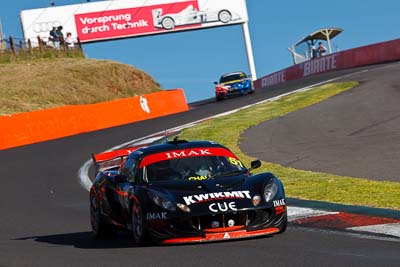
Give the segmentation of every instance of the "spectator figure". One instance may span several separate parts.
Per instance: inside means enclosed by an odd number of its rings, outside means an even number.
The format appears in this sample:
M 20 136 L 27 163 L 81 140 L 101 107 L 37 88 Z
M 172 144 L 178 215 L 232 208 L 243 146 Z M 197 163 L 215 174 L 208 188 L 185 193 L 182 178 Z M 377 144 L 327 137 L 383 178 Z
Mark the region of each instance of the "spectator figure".
M 7 48 L 6 43 L 2 38 L 0 35 L 0 53 L 4 52 Z
M 49 39 L 53 42 L 54 46 L 54 48 L 59 49 L 60 47 L 60 40 L 59 36 L 57 32 L 57 28 L 56 27 L 52 27 L 54 28 L 50 31 L 50 37 Z
M 58 26 L 56 31 L 58 35 L 59 39 L 61 45 L 64 45 L 64 36 L 62 32 L 63 28 L 62 26 Z
M 65 39 L 65 42 L 67 49 L 74 49 L 74 40 L 73 42 L 72 34 L 69 32 L 68 32 Z
M 319 42 L 318 44 L 318 48 L 317 49 L 318 55 L 319 57 L 327 55 L 326 54 L 326 49 L 322 43 L 323 42 Z
M 317 47 L 316 49 L 314 45 L 312 45 L 311 48 L 311 58 L 313 59 L 318 57 L 318 56 Z

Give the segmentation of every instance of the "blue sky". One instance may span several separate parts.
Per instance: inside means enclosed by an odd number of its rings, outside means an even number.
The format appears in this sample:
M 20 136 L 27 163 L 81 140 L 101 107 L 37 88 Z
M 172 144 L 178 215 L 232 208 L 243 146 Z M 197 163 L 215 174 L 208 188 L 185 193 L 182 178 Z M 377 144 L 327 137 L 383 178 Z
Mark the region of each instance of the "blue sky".
M 304 36 L 319 28 L 330 27 L 344 28 L 344 32 L 333 40 L 334 45 L 338 46 L 340 50 L 344 50 L 364 45 L 400 38 L 399 21 L 400 0 L 343 0 L 329 1 L 293 0 L 281 1 L 259 0 L 247 0 L 247 4 L 249 16 L 249 26 L 257 74 L 258 78 L 287 67 L 293 63 L 287 48 Z M 84 50 L 89 58 L 102 59 L 109 59 L 125 63 L 143 70 L 159 82 L 164 89 L 183 88 L 189 103 L 206 98 L 213 97 L 214 91 L 213 82 L 217 80 L 222 73 L 240 70 L 249 72 L 241 25 L 232 26 L 138 38 L 127 39 L 89 44 L 84 44 Z M 1 2 L 0 17 L 6 36 L 22 37 L 19 15 L 20 10 L 46 7 L 50 5 L 51 0 L 15 0 Z M 74 4 L 86 1 L 78 0 L 54 0 L 57 5 Z

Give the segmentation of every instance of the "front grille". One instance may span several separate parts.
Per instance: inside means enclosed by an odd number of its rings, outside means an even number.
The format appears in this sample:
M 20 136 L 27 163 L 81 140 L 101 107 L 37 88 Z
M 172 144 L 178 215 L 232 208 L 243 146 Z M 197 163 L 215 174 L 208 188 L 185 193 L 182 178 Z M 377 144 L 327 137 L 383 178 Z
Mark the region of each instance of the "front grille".
M 218 214 L 205 215 L 201 216 L 185 217 L 175 218 L 171 220 L 171 227 L 178 230 L 185 231 L 202 230 L 216 228 L 228 228 L 232 226 L 228 222 L 233 219 L 234 224 L 233 226 L 247 226 L 251 227 L 257 225 L 262 224 L 269 221 L 271 217 L 271 212 L 268 210 L 249 210 L 247 211 L 240 211 L 228 213 Z
M 253 216 L 254 211 L 240 211 L 236 212 L 219 214 L 208 215 L 192 217 L 192 221 L 193 225 L 196 229 L 201 230 L 213 228 L 224 228 L 232 226 L 247 226 L 250 221 L 250 217 L 251 218 L 255 217 Z M 234 222 L 234 225 L 229 225 L 229 221 Z

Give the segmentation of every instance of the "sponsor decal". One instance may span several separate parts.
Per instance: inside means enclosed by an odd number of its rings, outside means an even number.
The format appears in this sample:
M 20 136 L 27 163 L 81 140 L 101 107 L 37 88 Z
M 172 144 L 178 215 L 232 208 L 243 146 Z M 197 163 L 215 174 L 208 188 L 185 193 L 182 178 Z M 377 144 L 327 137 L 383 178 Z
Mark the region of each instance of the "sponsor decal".
M 191 150 L 183 150 L 178 152 L 174 152 L 176 151 L 166 153 L 166 155 L 167 159 L 178 158 L 188 157 L 195 156 L 209 155 L 213 155 L 212 152 L 211 153 L 209 149 L 195 149 Z
M 285 73 L 284 71 L 280 71 L 280 72 L 275 73 L 267 77 L 263 78 L 262 77 L 261 84 L 262 82 L 262 87 L 265 87 L 274 85 L 282 83 L 286 81 L 285 77 Z
M 329 56 L 324 56 L 316 59 L 305 62 L 303 66 L 303 77 L 308 76 L 314 74 L 328 71 L 336 69 L 336 55 L 327 55 Z
M 188 178 L 189 181 L 192 180 L 198 181 L 205 180 L 209 177 L 206 176 L 193 176 Z
M 226 149 L 222 148 L 216 148 L 210 147 L 212 148 L 196 148 L 172 151 L 156 153 L 145 157 L 140 163 L 140 167 L 146 166 L 156 162 L 173 159 L 180 158 L 193 157 L 200 156 L 216 156 L 231 157 L 231 163 L 233 160 L 237 160 L 237 157 L 230 151 Z M 235 164 L 241 164 L 240 161 Z
M 166 31 L 163 29 L 157 29 L 155 22 L 155 12 L 159 10 L 163 10 L 173 14 L 178 13 L 189 6 L 191 6 L 198 9 L 198 1 L 188 1 L 186 2 L 181 2 L 129 8 L 110 10 L 104 10 L 97 12 L 75 14 L 75 22 L 77 33 L 81 41 L 88 41 L 138 35 L 149 34 L 159 31 Z M 180 25 L 180 27 L 194 27 L 200 25 Z
M 47 33 L 53 29 L 53 27 L 57 27 L 62 25 L 60 21 L 56 20 L 52 21 L 48 21 L 38 22 L 33 25 L 33 31 L 36 33 L 40 33 L 45 32 L 43 33 L 49 34 Z
M 213 203 L 209 205 L 209 210 L 213 212 L 220 212 L 218 211 L 225 212 L 229 210 L 236 211 L 237 211 L 236 204 L 235 202 L 231 202 L 227 203 L 228 202 L 224 202 L 220 203 Z
M 140 105 L 143 111 L 149 114 L 151 112 L 148 104 L 148 100 L 144 97 L 142 96 L 140 96 Z
M 227 83 L 222 83 L 222 85 L 232 85 L 232 84 L 244 82 L 246 80 L 232 80 L 234 81 L 225 82 Z M 241 75 L 243 75 L 242 73 Z
M 245 0 L 221 0 L 217 1 L 199 0 L 130 0 L 128 1 L 100 1 L 70 5 L 66 5 L 26 10 L 21 11 L 21 21 L 25 39 L 36 39 L 37 35 L 47 40 L 49 31 L 54 27 L 63 26 L 65 32 L 71 32 L 74 38 L 78 37 L 82 43 L 96 41 L 143 36 L 176 31 L 222 26 L 247 22 L 248 18 Z M 91 2 L 88 0 L 80 2 Z
M 149 220 L 163 220 L 167 219 L 167 214 L 166 212 L 162 212 L 156 213 L 158 212 L 155 212 L 151 213 L 147 213 L 146 217 L 148 221 Z
M 281 200 L 273 200 L 273 203 L 274 207 L 287 205 L 285 204 L 285 200 L 283 199 L 279 199 Z
M 221 192 L 212 193 L 198 194 L 199 195 L 184 196 L 183 198 L 187 206 L 193 204 L 211 201 L 221 200 L 232 199 L 251 199 L 250 192 L 251 191 L 245 190 L 241 191 Z

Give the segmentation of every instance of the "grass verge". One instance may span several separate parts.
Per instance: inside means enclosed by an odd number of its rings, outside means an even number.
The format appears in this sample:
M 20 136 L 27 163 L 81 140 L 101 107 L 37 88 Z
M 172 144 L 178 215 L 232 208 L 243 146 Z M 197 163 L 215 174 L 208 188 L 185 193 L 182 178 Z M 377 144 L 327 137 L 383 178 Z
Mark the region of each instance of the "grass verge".
M 400 183 L 376 181 L 361 178 L 347 177 L 325 173 L 308 171 L 285 167 L 278 164 L 263 162 L 262 167 L 256 172 L 268 171 L 272 172 L 282 180 L 285 186 L 287 196 L 294 198 L 323 201 L 346 204 L 395 209 L 400 209 Z M 180 138 L 191 140 L 212 140 L 223 144 L 231 149 L 248 166 L 253 159 L 242 152 L 239 147 L 240 137 L 243 132 L 250 127 L 279 116 L 285 115 L 289 113 L 325 100 L 342 92 L 352 88 L 358 84 L 355 82 L 347 82 L 345 83 L 336 83 L 320 86 L 308 91 L 289 95 L 282 98 L 276 101 L 260 104 L 254 107 L 242 110 L 231 115 L 210 120 L 183 131 Z

